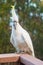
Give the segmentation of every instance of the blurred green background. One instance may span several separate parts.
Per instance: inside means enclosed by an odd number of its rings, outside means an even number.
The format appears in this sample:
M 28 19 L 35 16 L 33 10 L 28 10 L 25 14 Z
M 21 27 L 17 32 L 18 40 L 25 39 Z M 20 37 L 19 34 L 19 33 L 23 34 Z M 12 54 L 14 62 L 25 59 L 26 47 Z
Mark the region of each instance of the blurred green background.
M 22 27 L 28 31 L 31 37 L 33 43 L 35 54 L 36 57 L 43 60 L 43 0 L 0 0 L 0 54 L 5 53 L 12 53 L 16 51 L 16 49 L 11 45 L 10 41 L 10 37 L 11 31 L 9 29 L 9 23 L 11 22 L 10 19 L 10 15 L 11 17 L 10 13 L 11 9 L 11 5 L 12 5 L 16 4 L 15 8 L 20 18 L 19 21 Z

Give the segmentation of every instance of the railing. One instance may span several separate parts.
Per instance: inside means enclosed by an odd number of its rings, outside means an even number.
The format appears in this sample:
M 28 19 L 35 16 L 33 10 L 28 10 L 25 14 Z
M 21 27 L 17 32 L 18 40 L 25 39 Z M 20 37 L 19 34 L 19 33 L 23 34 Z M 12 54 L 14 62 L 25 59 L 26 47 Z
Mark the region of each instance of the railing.
M 7 64 L 7 65 L 43 65 L 43 61 L 40 60 L 36 58 L 33 57 L 27 54 L 14 54 L 14 53 L 11 53 L 11 54 L 0 54 L 0 65 L 6 65 Z M 11 63 L 13 63 L 11 64 Z M 10 63 L 10 64 L 9 64 Z

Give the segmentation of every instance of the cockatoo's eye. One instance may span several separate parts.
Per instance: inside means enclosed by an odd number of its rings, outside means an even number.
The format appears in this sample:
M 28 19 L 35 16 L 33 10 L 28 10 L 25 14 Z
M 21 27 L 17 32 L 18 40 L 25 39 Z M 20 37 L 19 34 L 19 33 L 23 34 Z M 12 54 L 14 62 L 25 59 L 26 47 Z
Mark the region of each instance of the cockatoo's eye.
M 13 21 L 13 25 L 16 30 L 16 28 L 17 22 L 15 21 Z

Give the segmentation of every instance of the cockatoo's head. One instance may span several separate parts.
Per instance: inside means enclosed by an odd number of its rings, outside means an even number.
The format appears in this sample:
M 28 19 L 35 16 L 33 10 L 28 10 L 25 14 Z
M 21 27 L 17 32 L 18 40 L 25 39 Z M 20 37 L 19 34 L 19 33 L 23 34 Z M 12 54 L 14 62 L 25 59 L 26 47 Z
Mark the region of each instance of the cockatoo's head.
M 15 6 L 10 6 L 12 7 L 11 11 L 12 17 L 10 17 L 13 23 L 13 25 L 16 29 L 16 26 L 19 21 L 19 19 L 18 15 L 17 15 L 15 10 Z

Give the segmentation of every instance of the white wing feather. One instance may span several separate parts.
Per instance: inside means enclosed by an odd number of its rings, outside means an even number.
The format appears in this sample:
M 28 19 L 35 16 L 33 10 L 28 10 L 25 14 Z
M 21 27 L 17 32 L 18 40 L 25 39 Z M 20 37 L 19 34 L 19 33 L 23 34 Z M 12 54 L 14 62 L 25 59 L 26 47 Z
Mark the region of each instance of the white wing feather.
M 25 41 L 32 52 L 32 53 L 34 57 L 34 51 L 32 41 L 28 32 L 20 26 L 19 29 L 19 33 L 20 31 Z

